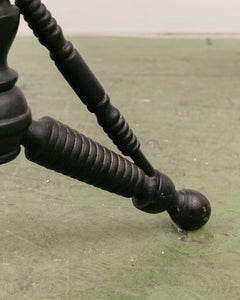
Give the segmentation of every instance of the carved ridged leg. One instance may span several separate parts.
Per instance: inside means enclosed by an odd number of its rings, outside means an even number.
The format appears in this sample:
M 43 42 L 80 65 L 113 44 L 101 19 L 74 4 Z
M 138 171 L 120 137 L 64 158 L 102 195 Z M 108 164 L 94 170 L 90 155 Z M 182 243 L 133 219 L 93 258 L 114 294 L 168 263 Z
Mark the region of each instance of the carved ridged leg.
M 30 160 L 48 168 L 95 186 L 126 197 L 139 197 L 143 198 L 148 194 L 155 193 L 156 185 L 156 181 L 153 177 L 148 177 L 139 167 L 117 154 L 113 152 L 67 126 L 49 117 L 45 117 L 36 122 L 34 121 L 30 127 L 23 143 L 26 148 L 26 157 Z
M 157 213 L 167 210 L 174 222 L 184 229 L 192 230 L 200 227 L 207 222 L 210 216 L 211 210 L 210 204 L 206 197 L 196 191 L 188 190 L 183 190 L 176 192 L 174 185 L 170 179 L 165 175 L 155 170 L 155 176 L 151 177 L 147 176 L 139 167 L 117 154 L 102 146 L 60 122 L 48 117 L 44 117 L 37 122 L 33 121 L 23 141 L 22 142 L 26 149 L 26 157 L 32 161 L 48 168 L 116 194 L 126 197 L 132 197 L 134 206 L 145 212 L 152 213 Z

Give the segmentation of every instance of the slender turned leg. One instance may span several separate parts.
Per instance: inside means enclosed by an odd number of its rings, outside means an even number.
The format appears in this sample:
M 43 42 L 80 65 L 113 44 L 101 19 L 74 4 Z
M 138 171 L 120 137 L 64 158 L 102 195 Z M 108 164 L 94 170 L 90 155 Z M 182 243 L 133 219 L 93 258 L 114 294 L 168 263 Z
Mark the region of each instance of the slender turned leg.
M 54 60 L 57 67 L 78 96 L 91 112 L 95 113 L 98 121 L 105 131 L 124 155 L 130 156 L 137 165 L 144 170 L 147 175 L 154 176 L 154 169 L 141 151 L 140 148 L 140 143 L 117 108 L 112 105 L 108 96 L 101 85 L 96 78 L 80 55 L 70 42 L 65 39 L 61 29 L 58 25 L 56 21 L 40 0 L 16 0 L 16 5 L 20 8 L 21 12 L 36 36 L 39 38 L 40 43 L 44 45 L 50 52 L 50 57 Z

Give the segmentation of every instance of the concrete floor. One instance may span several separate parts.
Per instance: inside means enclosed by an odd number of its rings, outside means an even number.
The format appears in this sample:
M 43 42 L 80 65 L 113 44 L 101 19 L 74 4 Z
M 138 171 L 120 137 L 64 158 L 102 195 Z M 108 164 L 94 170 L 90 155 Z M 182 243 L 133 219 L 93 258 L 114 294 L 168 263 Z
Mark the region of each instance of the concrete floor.
M 23 153 L 14 161 L 0 167 L 0 300 L 48 300 L 143 299 L 149 300 L 240 299 L 240 223 L 239 219 L 240 205 L 239 196 L 240 140 L 238 136 L 240 123 L 240 83 L 240 40 L 171 40 L 132 38 L 88 37 L 70 38 L 96 74 L 116 105 L 121 110 L 142 143 L 142 149 L 155 167 L 170 176 L 178 189 L 189 188 L 199 190 L 208 197 L 212 205 L 212 216 L 209 222 L 203 229 L 190 233 L 178 231 L 166 213 L 158 215 L 147 215 L 135 209 L 129 200 L 110 194 L 28 162 Z M 116 149 L 97 125 L 96 120 L 79 101 L 50 61 L 47 52 L 32 38 L 18 38 L 10 52 L 9 65 L 19 72 L 19 85 L 27 98 L 35 120 L 46 114 L 58 119 L 112 149 Z

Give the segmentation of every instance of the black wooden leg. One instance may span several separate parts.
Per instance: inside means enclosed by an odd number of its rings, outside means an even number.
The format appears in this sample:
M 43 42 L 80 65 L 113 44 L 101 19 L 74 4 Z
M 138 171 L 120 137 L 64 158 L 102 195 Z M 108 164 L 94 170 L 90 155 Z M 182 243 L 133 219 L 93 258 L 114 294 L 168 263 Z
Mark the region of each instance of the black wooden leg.
M 67 126 L 49 117 L 44 117 L 37 122 L 32 120 L 30 110 L 23 94 L 15 85 L 18 74 L 7 66 L 7 55 L 17 30 L 19 19 L 19 10 L 16 6 L 12 6 L 8 0 L 1 0 L 0 5 L 0 164 L 9 162 L 19 154 L 21 143 L 25 146 L 28 159 L 41 165 L 108 191 L 114 193 L 131 198 L 135 207 L 147 213 L 156 213 L 167 211 L 175 223 L 183 229 L 192 230 L 199 228 L 207 222 L 211 213 L 211 208 L 207 198 L 198 192 L 190 190 L 176 191 L 173 183 L 167 176 L 153 168 L 140 150 L 140 145 L 137 139 L 117 109 L 111 105 L 108 96 L 71 43 L 65 40 L 59 26 L 39 0 L 20 0 L 16 1 L 35 33 L 43 44 L 49 48 L 51 55 L 59 69 L 82 100 L 88 106 L 89 110 L 95 113 L 100 124 L 123 153 L 130 156 L 134 160 L 135 164 L 95 142 Z
M 50 51 L 50 55 L 59 70 L 78 96 L 91 112 L 95 113 L 98 121 L 108 135 L 123 154 L 132 158 L 134 162 L 150 176 L 154 175 L 154 169 L 149 162 L 140 149 L 140 143 L 117 108 L 110 103 L 110 99 L 101 85 L 78 52 L 69 41 L 66 40 L 60 27 L 45 6 L 40 0 L 16 0 L 16 4 L 20 9 L 30 27 L 43 45 Z
M 208 220 L 210 216 L 210 205 L 208 201 L 204 196 L 197 192 L 189 190 L 184 190 L 176 192 L 174 185 L 170 179 L 165 175 L 155 170 L 155 176 L 149 177 L 137 166 L 126 159 L 95 142 L 67 126 L 49 117 L 45 117 L 36 122 L 34 121 L 30 127 L 22 143 L 26 148 L 26 157 L 32 161 L 48 168 L 108 191 L 125 197 L 129 197 L 133 198 L 133 204 L 142 211 L 155 214 L 167 210 L 174 222 L 183 229 L 192 230 L 196 229 L 204 225 Z

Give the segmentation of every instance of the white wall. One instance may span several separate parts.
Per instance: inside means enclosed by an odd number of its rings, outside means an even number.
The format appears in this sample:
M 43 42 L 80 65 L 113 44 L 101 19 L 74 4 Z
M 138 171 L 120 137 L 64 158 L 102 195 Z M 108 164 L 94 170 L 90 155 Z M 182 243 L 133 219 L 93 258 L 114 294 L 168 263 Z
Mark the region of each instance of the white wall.
M 97 32 L 135 32 L 155 32 L 164 33 L 168 32 L 179 33 L 200 33 L 198 32 L 236 33 L 240 33 L 240 0 L 89 0 L 85 1 L 81 0 L 43 0 L 43 1 L 63 28 L 65 33 L 90 32 L 92 33 Z M 28 32 L 27 26 L 21 22 L 20 32 Z

